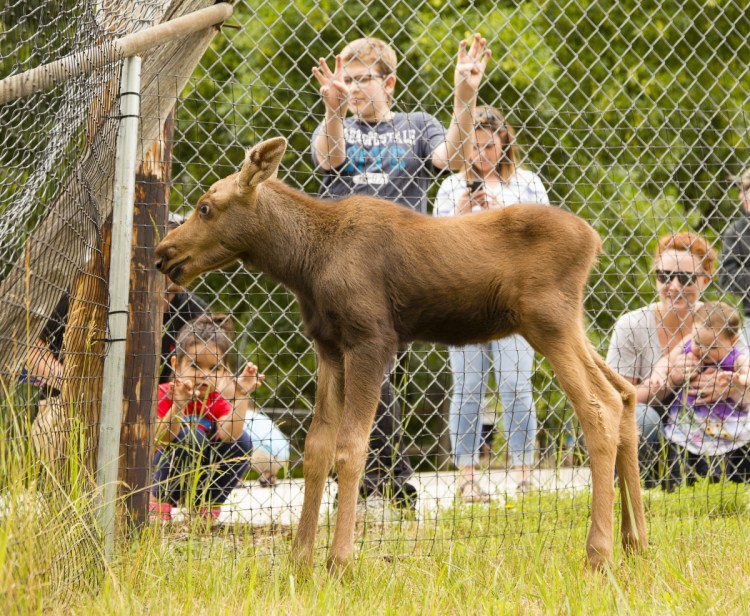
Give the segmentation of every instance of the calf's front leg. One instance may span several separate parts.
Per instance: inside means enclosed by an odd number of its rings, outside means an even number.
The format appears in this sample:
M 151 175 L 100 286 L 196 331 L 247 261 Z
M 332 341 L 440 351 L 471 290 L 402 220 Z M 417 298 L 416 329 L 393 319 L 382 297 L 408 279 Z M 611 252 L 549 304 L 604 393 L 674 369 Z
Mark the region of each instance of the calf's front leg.
M 304 496 L 302 512 L 293 545 L 293 557 L 299 567 L 311 568 L 321 503 L 326 481 L 333 464 L 343 405 L 343 366 L 341 360 L 318 351 L 318 382 L 316 403 L 311 424 L 305 440 L 304 455 Z
M 382 378 L 388 359 L 388 354 L 373 355 L 372 347 L 363 346 L 345 355 L 345 385 L 344 408 L 336 446 L 335 462 L 338 479 L 338 509 L 335 528 L 328 561 L 329 570 L 342 569 L 350 563 L 353 554 L 356 511 L 358 488 L 365 464 L 369 438 L 380 394 Z

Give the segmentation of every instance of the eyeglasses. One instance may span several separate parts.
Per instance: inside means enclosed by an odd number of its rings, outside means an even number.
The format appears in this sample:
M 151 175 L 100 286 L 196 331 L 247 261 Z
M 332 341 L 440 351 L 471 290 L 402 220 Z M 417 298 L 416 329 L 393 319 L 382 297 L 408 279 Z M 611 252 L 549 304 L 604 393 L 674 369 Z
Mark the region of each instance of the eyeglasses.
M 383 75 L 375 74 L 368 74 L 370 73 L 357 76 L 346 76 L 342 79 L 345 85 L 350 86 L 356 82 L 357 85 L 361 85 L 368 84 L 374 80 L 379 78 L 381 79 L 385 77 Z
M 681 286 L 685 287 L 696 283 L 698 277 L 704 274 L 700 272 L 672 271 L 664 270 L 656 270 L 655 273 L 657 281 L 662 284 L 666 284 L 676 278 Z

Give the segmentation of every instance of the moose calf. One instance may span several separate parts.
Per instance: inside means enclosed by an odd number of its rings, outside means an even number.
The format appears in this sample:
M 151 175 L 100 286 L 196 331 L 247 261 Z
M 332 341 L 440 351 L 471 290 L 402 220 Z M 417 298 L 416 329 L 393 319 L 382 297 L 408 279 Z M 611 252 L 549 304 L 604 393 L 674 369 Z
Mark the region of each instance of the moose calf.
M 295 293 L 307 334 L 315 341 L 318 364 L 317 400 L 304 451 L 305 494 L 302 513 L 292 551 L 299 564 L 311 566 L 322 496 L 327 477 L 335 463 L 339 487 L 337 520 L 328 560 L 329 568 L 348 564 L 353 554 L 357 494 L 383 375 L 399 344 L 417 340 L 455 345 L 478 343 L 520 332 L 536 350 L 548 358 L 579 419 L 590 455 L 593 487 L 591 528 L 586 542 L 590 565 L 596 569 L 612 556 L 614 477 L 616 467 L 623 497 L 622 540 L 627 550 L 646 550 L 646 527 L 639 480 L 634 388 L 608 367 L 586 339 L 583 324 L 583 297 L 588 275 L 601 246 L 597 233 L 584 220 L 553 206 L 521 205 L 453 218 L 435 219 L 369 196 L 353 196 L 336 201 L 323 201 L 296 191 L 275 178 L 287 140 L 273 137 L 248 151 L 242 170 L 215 183 L 200 199 L 194 212 L 182 226 L 170 232 L 156 248 L 157 267 L 178 284 L 186 284 L 200 274 L 226 266 L 239 259 L 280 281 Z

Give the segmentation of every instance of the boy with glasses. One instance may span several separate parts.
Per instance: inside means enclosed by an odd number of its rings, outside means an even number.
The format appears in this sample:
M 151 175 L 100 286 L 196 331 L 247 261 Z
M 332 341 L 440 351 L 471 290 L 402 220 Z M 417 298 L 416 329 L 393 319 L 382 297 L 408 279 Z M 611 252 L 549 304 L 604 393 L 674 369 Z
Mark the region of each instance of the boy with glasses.
M 461 40 L 455 72 L 455 91 L 452 120 L 447 133 L 436 118 L 425 112 L 406 113 L 393 111 L 396 82 L 397 57 L 393 49 L 381 39 L 370 37 L 353 40 L 336 57 L 332 71 L 323 57 L 312 71 L 319 84 L 325 108 L 325 119 L 312 135 L 312 162 L 324 173 L 319 195 L 323 198 L 340 198 L 357 194 L 384 198 L 422 213 L 427 213 L 427 192 L 434 175 L 442 169 L 458 170 L 469 159 L 477 94 L 490 55 L 485 39 L 476 34 L 470 43 Z M 400 442 L 400 411 L 387 374 L 371 437 L 363 489 L 364 494 L 392 495 L 395 503 L 413 507 L 417 490 L 405 480 L 412 474 Z

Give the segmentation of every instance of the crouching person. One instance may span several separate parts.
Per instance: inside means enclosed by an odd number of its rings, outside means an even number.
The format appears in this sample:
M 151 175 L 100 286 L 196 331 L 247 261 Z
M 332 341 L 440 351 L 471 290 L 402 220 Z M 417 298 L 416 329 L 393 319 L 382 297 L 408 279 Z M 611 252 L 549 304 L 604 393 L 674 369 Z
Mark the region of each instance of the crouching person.
M 249 469 L 252 441 L 244 429 L 250 394 L 262 383 L 263 378 L 252 363 L 248 363 L 236 380 L 225 363 L 232 343 L 228 333 L 207 314 L 185 324 L 178 334 L 174 356 L 170 359 L 174 370 L 173 380 L 160 386 L 159 391 L 156 430 L 157 449 L 154 462 L 154 482 L 149 507 L 151 520 L 171 521 L 172 506 L 181 505 L 211 523 L 218 520 L 221 506 Z
M 260 474 L 258 482 L 261 487 L 272 487 L 277 484 L 279 472 L 286 469 L 289 460 L 290 450 L 289 440 L 273 421 L 273 420 L 261 411 L 249 408 L 245 420 L 245 431 L 250 437 L 254 447 L 251 460 L 252 467 Z

